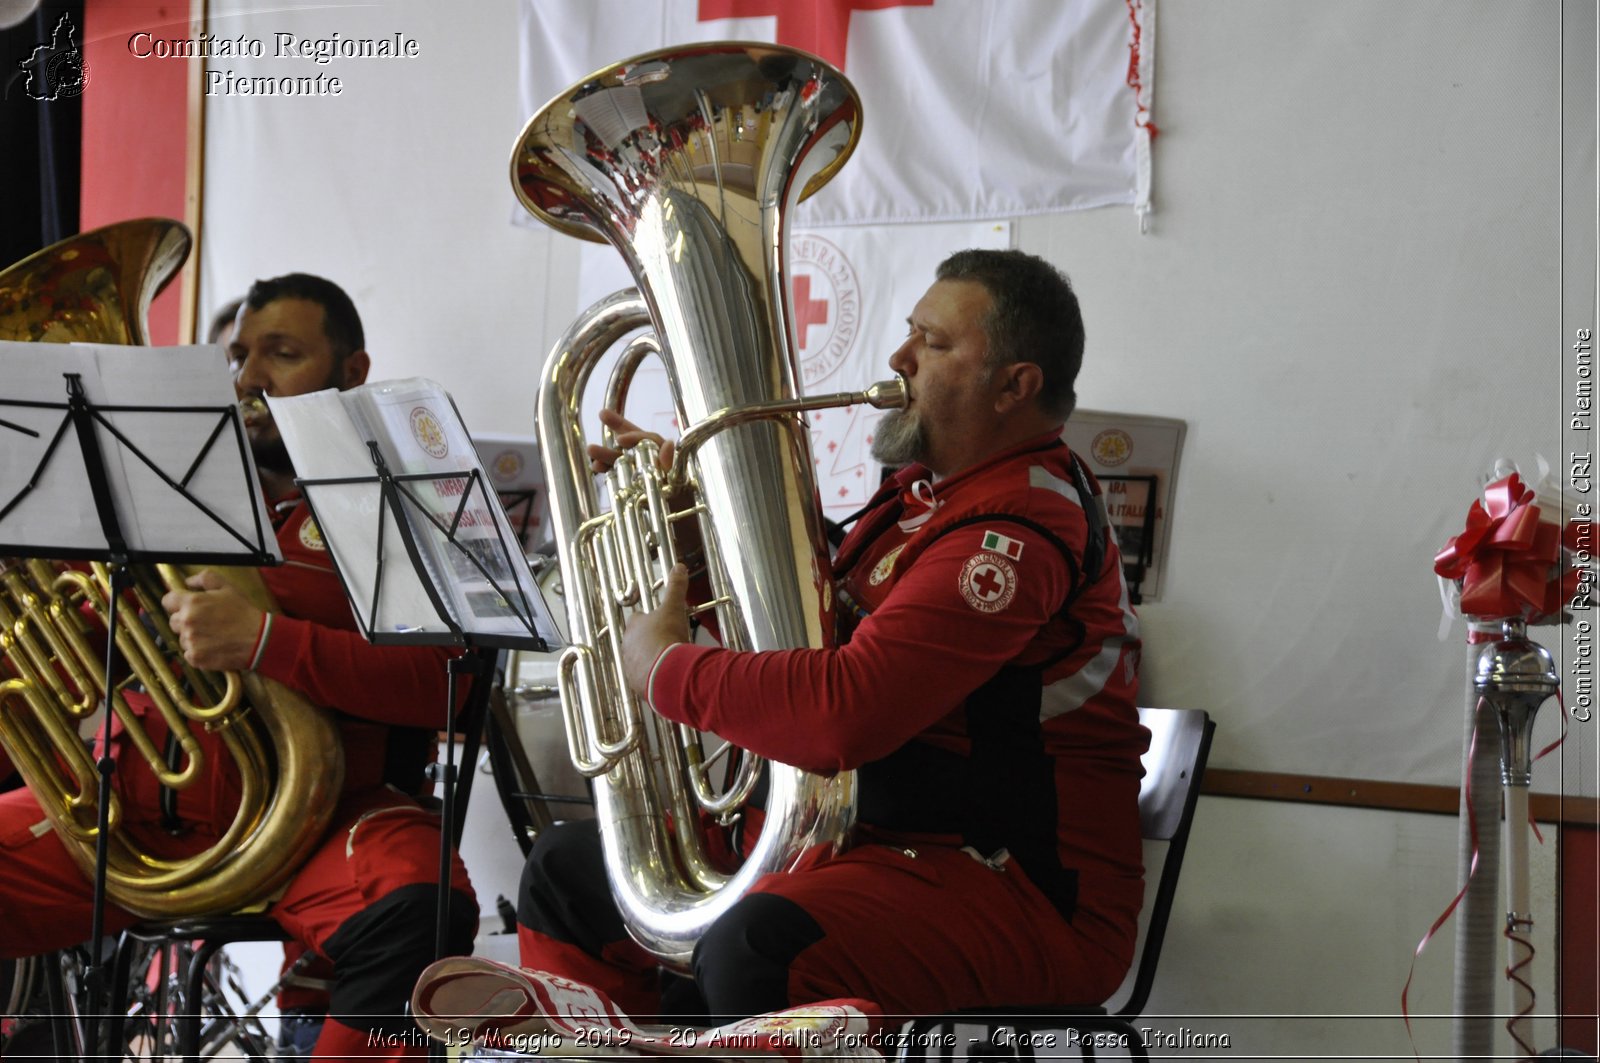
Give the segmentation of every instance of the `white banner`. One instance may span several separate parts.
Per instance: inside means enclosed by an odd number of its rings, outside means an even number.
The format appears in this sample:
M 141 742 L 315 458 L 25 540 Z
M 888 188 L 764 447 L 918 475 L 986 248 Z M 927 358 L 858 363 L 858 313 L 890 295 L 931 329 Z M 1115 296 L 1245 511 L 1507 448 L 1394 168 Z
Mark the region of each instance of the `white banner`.
M 1012 243 L 1009 223 L 954 223 L 911 227 L 842 226 L 798 232 L 789 239 L 791 311 L 803 391 L 811 395 L 862 390 L 872 382 L 893 377 L 887 360 L 905 339 L 907 316 L 934 279 L 934 267 L 953 251 L 971 247 L 1005 248 Z M 881 469 L 869 454 L 873 430 L 882 412 L 863 405 L 810 412 L 817 482 L 826 515 L 838 519 L 863 506 L 879 482 Z M 628 417 L 670 439 L 680 435 L 664 371 L 655 360 L 647 360 L 634 379 L 627 404 Z M 580 302 L 583 307 L 632 282 L 619 254 L 606 246 L 584 245 L 580 279 Z M 585 431 L 590 439 L 600 438 L 595 408 L 614 359 L 613 353 L 596 369 L 590 389 Z
M 800 206 L 797 222 L 808 225 L 991 219 L 1121 204 L 1148 210 L 1153 0 L 659 0 L 522 0 L 522 104 L 530 117 L 558 93 L 599 69 L 657 48 L 711 40 L 775 41 L 815 53 L 845 71 L 862 98 L 862 138 L 853 158 L 824 191 Z

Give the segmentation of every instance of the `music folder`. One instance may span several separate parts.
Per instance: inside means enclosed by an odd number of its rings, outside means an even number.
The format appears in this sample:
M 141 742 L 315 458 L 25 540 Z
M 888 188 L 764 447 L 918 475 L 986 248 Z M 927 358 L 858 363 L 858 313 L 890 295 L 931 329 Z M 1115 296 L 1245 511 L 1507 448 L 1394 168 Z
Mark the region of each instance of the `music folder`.
M 431 380 L 412 378 L 268 401 L 318 527 L 344 585 L 362 632 L 374 643 L 464 643 L 545 651 L 565 644 L 534 579 L 515 530 L 483 470 L 470 437 L 449 395 Z

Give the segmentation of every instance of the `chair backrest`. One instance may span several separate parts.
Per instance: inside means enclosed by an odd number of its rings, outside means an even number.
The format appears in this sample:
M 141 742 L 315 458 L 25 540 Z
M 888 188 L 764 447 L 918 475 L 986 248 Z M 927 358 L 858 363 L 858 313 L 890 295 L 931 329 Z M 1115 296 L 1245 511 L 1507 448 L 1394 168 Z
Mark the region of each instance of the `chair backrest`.
M 1167 851 L 1150 905 L 1148 924 L 1136 963 L 1131 993 L 1115 1014 L 1132 1020 L 1142 1012 L 1151 991 L 1200 790 L 1215 725 L 1204 710 L 1192 709 L 1140 708 L 1140 721 L 1151 733 L 1151 744 L 1142 761 L 1145 771 L 1139 798 L 1142 835 L 1146 841 L 1167 842 Z

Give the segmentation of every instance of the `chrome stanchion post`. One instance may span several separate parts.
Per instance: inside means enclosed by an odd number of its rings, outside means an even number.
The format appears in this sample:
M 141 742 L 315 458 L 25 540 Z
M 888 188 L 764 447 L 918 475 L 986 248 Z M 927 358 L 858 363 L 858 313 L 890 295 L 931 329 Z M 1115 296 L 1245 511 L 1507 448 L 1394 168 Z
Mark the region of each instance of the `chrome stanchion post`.
M 1530 1027 L 1534 1001 L 1530 970 L 1533 956 L 1528 854 L 1528 801 L 1531 778 L 1533 726 L 1538 708 L 1560 688 L 1559 673 L 1548 650 L 1526 638 L 1526 621 L 1519 617 L 1504 619 L 1501 639 L 1485 646 L 1478 655 L 1474 685 L 1481 698 L 1493 709 L 1501 738 L 1501 777 L 1505 800 L 1505 822 L 1507 906 L 1504 930 L 1507 942 L 1506 976 L 1511 983 L 1512 1007 L 1507 1029 L 1518 1049 L 1528 1057 L 1535 1055 Z

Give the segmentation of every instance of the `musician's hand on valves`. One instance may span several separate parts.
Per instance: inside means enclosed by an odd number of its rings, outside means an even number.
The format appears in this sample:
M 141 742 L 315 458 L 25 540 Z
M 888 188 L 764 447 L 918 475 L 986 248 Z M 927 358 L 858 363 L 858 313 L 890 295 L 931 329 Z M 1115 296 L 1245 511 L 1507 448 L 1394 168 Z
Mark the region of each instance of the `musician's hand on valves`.
M 648 438 L 659 446 L 657 465 L 663 476 L 671 469 L 675 453 L 675 443 L 655 433 L 644 430 L 613 409 L 605 408 L 598 413 L 602 424 L 611 431 L 616 448 L 591 443 L 587 449 L 592 471 L 598 474 L 608 473 L 622 452 Z M 679 557 L 688 560 L 697 574 L 704 569 L 704 552 L 697 523 L 691 520 L 674 522 L 674 540 Z M 682 486 L 666 500 L 668 507 L 675 511 L 685 510 L 694 505 L 694 494 L 687 485 Z
M 674 441 L 666 441 L 658 434 L 642 429 L 615 410 L 606 407 L 600 411 L 599 418 L 603 426 L 610 430 L 617 446 L 613 448 L 597 444 L 590 444 L 587 449 L 592 471 L 603 474 L 609 471 L 622 452 L 635 446 L 642 441 L 648 439 L 656 443 L 660 449 L 658 463 L 662 471 L 670 469 L 675 447 Z
M 264 626 L 264 613 L 248 601 L 230 584 L 214 571 L 206 570 L 186 580 L 189 590 L 172 590 L 163 596 L 162 605 L 169 615 L 169 623 L 179 642 L 184 658 L 195 667 L 210 670 L 245 670 L 253 663 Z
M 689 577 L 684 564 L 678 563 L 669 573 L 658 605 L 653 611 L 636 615 L 630 620 L 624 633 L 622 649 L 623 667 L 630 688 L 641 697 L 647 697 L 650 673 L 662 653 L 672 644 L 692 641 L 687 600 Z

